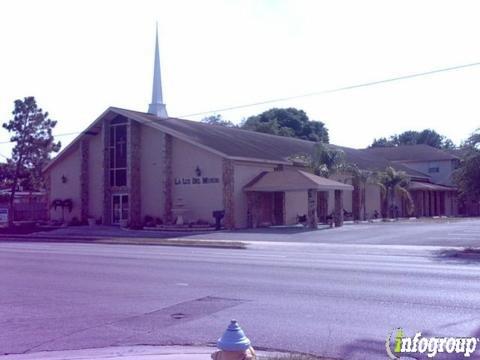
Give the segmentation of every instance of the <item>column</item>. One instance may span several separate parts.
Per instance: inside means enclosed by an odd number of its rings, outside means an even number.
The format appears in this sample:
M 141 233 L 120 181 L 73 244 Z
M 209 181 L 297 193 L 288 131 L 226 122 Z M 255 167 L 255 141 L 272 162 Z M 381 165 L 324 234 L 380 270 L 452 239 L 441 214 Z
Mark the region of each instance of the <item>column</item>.
M 432 191 L 429 192 L 430 202 L 430 216 L 435 216 L 435 193 Z
M 105 120 L 102 125 L 104 154 L 103 155 L 103 197 L 104 195 L 103 204 L 103 210 L 102 223 L 106 225 L 110 225 L 112 221 L 112 192 L 110 184 L 110 163 L 109 140 L 109 121 Z
M 129 141 L 127 141 L 127 173 L 129 177 L 127 184 L 129 189 L 129 228 L 142 228 L 141 205 L 141 152 L 140 125 L 137 121 L 129 120 L 128 135 L 129 133 Z
M 343 226 L 343 191 L 341 190 L 335 190 L 334 193 L 335 200 L 335 204 L 334 217 L 335 227 L 338 227 Z
M 171 224 L 173 220 L 172 209 L 173 205 L 173 197 L 172 192 L 173 180 L 172 165 L 173 157 L 172 136 L 168 134 L 164 134 L 163 139 L 163 151 L 162 155 L 163 165 L 163 176 L 164 208 L 164 222 L 167 224 Z
M 307 223 L 309 228 L 313 229 L 317 229 L 318 225 L 317 216 L 317 190 L 315 189 L 310 189 L 308 190 L 307 191 L 307 202 L 308 200 L 307 209 L 308 209 L 307 214 Z
M 438 214 L 436 214 L 440 216 L 444 215 L 444 210 L 442 204 L 442 196 L 443 192 L 439 191 L 437 191 L 437 202 Z
M 81 222 L 86 223 L 88 218 L 89 206 L 89 144 L 89 140 L 83 140 L 80 142 L 81 164 L 80 178 L 81 204 Z
M 233 161 L 228 159 L 223 159 L 223 172 L 222 176 L 223 182 L 223 203 L 225 212 L 224 221 L 224 225 L 226 229 L 235 229 L 234 203 L 234 168 Z

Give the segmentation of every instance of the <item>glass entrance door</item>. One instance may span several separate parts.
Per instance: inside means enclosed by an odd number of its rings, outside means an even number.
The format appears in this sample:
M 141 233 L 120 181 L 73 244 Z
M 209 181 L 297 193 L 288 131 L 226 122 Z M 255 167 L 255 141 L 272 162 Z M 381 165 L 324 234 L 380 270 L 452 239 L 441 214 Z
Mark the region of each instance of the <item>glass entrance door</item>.
M 128 195 L 124 194 L 116 194 L 112 195 L 112 224 L 119 224 L 123 220 L 128 220 Z

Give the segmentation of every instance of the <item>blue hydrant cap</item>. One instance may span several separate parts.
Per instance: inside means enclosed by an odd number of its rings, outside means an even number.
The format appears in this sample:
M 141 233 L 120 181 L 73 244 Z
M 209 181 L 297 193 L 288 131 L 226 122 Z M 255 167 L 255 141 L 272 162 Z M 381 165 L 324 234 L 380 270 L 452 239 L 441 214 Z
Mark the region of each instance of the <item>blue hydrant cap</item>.
M 221 338 L 218 339 L 217 343 L 217 347 L 222 350 L 227 351 L 243 351 L 248 349 L 251 344 L 249 339 L 245 335 L 241 328 L 238 324 L 236 320 L 232 320 L 224 333 Z

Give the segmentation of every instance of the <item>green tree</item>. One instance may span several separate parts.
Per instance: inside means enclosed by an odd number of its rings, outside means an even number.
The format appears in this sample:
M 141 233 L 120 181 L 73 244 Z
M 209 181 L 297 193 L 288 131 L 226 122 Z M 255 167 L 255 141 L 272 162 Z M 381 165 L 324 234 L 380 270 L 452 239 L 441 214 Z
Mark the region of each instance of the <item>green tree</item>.
M 323 122 L 310 120 L 304 111 L 294 108 L 273 108 L 258 115 L 252 116 L 246 119 L 242 125 L 243 129 L 272 134 L 282 136 L 293 137 L 311 141 L 327 143 L 329 142 L 328 130 Z
M 479 129 L 469 137 L 462 146 L 464 155 L 462 157 L 459 166 L 455 171 L 453 175 L 453 179 L 458 187 L 461 197 L 465 198 L 469 197 L 480 201 L 480 129 Z
M 406 145 L 410 145 L 423 144 L 431 146 L 436 148 L 443 149 L 451 149 L 455 148 L 454 142 L 448 138 L 438 133 L 434 130 L 430 129 L 425 129 L 420 132 L 416 131 L 406 131 L 400 134 L 396 134 L 389 137 L 388 139 L 384 137 L 378 139 L 374 139 L 370 147 L 388 147 Z
M 9 163 L 12 168 L 11 177 L 10 210 L 10 214 L 13 214 L 13 202 L 20 180 L 27 184 L 32 188 L 39 188 L 42 184 L 42 168 L 49 161 L 51 152 L 58 152 L 61 146 L 60 142 L 55 142 L 52 134 L 52 130 L 56 125 L 56 121 L 49 119 L 48 112 L 44 112 L 37 105 L 34 97 L 27 97 L 22 100 L 16 100 L 14 103 L 13 118 L 2 125 L 11 135 L 10 140 L 14 145 Z M 14 219 L 10 216 L 10 222 Z
M 382 196 L 387 213 L 392 218 L 394 218 L 396 214 L 396 195 L 397 195 L 406 200 L 409 213 L 413 210 L 413 200 L 408 190 L 409 179 L 406 173 L 402 171 L 398 171 L 389 166 L 382 172 L 376 174 L 377 183 L 380 187 L 382 191 Z
M 212 125 L 219 125 L 227 127 L 238 127 L 230 121 L 228 120 L 223 119 L 223 118 L 220 114 L 216 114 L 203 118 L 200 122 Z

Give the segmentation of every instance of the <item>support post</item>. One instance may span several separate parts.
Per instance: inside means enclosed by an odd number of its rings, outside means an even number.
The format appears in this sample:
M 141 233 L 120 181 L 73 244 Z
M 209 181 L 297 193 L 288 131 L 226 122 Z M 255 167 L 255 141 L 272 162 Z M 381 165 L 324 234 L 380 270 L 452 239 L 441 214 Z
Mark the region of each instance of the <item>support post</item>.
M 83 140 L 80 142 L 81 162 L 80 180 L 81 196 L 81 223 L 87 223 L 89 208 L 89 146 L 89 140 Z
M 141 140 L 140 125 L 137 121 L 129 120 L 128 132 L 127 151 L 128 156 L 127 165 L 128 168 L 127 173 L 129 178 L 127 182 L 129 190 L 129 227 L 134 228 L 142 228 L 141 207 Z
M 224 223 L 225 228 L 229 230 L 235 229 L 235 219 L 234 208 L 235 210 L 234 201 L 234 168 L 233 161 L 228 159 L 223 159 L 223 174 L 222 178 L 223 182 L 223 203 L 225 212 Z
M 308 209 L 307 214 L 307 223 L 309 228 L 312 229 L 317 229 L 318 225 L 317 216 L 317 190 L 315 189 L 308 189 L 307 192 L 307 202 L 308 200 L 307 209 Z
M 164 195 L 164 222 L 167 224 L 171 224 L 173 220 L 172 208 L 173 206 L 173 193 L 172 195 L 173 177 L 172 165 L 173 155 L 173 146 L 172 142 L 173 140 L 172 136 L 168 134 L 164 134 L 163 139 L 164 142 L 162 152 L 164 170 L 163 175 L 164 189 L 163 187 Z
M 335 197 L 335 204 L 334 217 L 335 227 L 338 227 L 343 226 L 343 191 L 341 190 L 336 190 L 334 191 Z

